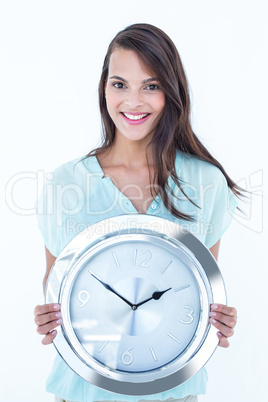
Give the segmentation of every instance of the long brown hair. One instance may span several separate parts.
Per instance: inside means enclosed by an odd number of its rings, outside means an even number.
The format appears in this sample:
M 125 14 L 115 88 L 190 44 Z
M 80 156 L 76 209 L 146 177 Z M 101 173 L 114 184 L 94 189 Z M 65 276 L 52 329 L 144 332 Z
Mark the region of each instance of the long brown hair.
M 170 176 L 182 192 L 194 205 L 198 207 L 185 193 L 181 186 L 181 181 L 176 172 L 175 167 L 176 150 L 181 151 L 217 166 L 226 178 L 228 185 L 235 195 L 241 196 L 243 191 L 227 174 L 222 166 L 209 152 L 193 132 L 190 121 L 190 100 L 187 81 L 183 66 L 177 48 L 168 36 L 161 30 L 153 25 L 145 24 L 134 24 L 119 32 L 111 42 L 104 60 L 99 86 L 99 102 L 103 131 L 103 141 L 101 146 L 91 151 L 87 156 L 100 154 L 110 149 L 114 141 L 115 135 L 115 125 L 108 112 L 105 97 L 105 85 L 107 81 L 110 57 L 115 48 L 134 51 L 152 74 L 156 77 L 165 95 L 165 105 L 163 113 L 152 139 L 148 146 L 152 146 L 153 165 L 156 169 L 152 182 L 161 192 L 161 198 L 166 208 L 177 218 L 194 221 L 190 215 L 180 212 L 171 201 L 168 192 L 175 196 L 168 183 L 168 177 Z M 152 196 L 157 194 L 156 189 L 154 195 L 151 187 Z M 149 169 L 148 158 L 147 163 Z

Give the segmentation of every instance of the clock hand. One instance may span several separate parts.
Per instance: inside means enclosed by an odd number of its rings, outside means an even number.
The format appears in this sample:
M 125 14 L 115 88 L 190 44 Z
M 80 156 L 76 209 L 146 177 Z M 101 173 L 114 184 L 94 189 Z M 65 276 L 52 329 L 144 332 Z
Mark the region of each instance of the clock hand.
M 149 298 L 135 305 L 137 309 L 140 306 L 153 299 L 155 300 L 159 300 L 163 294 L 171 289 L 170 287 L 169 289 L 167 289 L 163 291 L 157 291 L 152 294 L 152 297 Z
M 108 290 L 115 294 L 124 301 L 134 310 L 136 309 L 134 305 L 122 296 L 115 291 L 112 287 L 101 280 L 93 271 L 89 270 L 87 271 L 96 279 Z

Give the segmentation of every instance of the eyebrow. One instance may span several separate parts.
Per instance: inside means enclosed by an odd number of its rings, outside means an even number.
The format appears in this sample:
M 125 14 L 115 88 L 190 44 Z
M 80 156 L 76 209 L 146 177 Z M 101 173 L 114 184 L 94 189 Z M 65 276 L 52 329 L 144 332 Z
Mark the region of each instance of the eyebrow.
M 123 82 L 128 84 L 128 81 L 123 78 L 119 76 L 114 75 L 114 76 L 109 77 L 109 79 L 117 79 Z M 145 84 L 150 82 L 157 81 L 157 78 L 153 77 L 148 79 L 147 79 L 143 81 L 142 80 L 142 84 Z

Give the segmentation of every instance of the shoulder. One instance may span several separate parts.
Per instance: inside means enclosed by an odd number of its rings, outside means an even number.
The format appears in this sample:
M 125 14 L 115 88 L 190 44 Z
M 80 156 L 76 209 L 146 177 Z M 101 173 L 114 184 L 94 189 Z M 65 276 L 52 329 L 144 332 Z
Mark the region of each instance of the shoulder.
M 192 155 L 190 155 L 180 151 L 177 151 L 176 162 L 176 170 L 179 164 L 179 171 L 177 171 L 179 178 L 188 183 L 195 184 L 199 184 L 208 185 L 210 184 L 222 186 L 222 185 L 226 186 L 227 184 L 226 178 L 219 168 L 211 163 L 203 160 Z
M 63 182 L 69 181 L 77 176 L 78 171 L 81 171 L 82 161 L 83 158 L 77 158 L 72 160 L 71 160 L 64 163 L 56 167 L 51 173 L 51 174 L 55 181 L 65 183 Z
M 55 184 L 64 185 L 71 184 L 84 185 L 88 181 L 89 177 L 98 173 L 94 167 L 96 166 L 93 162 L 94 158 L 90 157 L 82 156 L 82 157 L 71 160 L 62 164 L 54 169 L 51 173 L 51 181 Z

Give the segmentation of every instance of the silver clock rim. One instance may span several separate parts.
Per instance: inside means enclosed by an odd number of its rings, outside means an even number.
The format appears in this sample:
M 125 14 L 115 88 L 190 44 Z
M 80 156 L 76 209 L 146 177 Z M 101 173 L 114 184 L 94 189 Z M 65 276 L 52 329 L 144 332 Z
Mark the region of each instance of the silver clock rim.
M 59 328 L 54 344 L 59 353 L 69 366 L 78 374 L 87 381 L 109 391 L 129 395 L 147 395 L 162 392 L 180 385 L 201 369 L 214 352 L 218 344 L 218 339 L 216 335 L 217 329 L 208 324 L 209 304 L 214 303 L 226 304 L 226 294 L 223 280 L 216 261 L 208 249 L 193 235 L 181 226 L 172 221 L 151 215 L 133 214 L 129 215 L 121 215 L 101 221 L 87 228 L 73 239 L 62 251 L 54 264 L 48 279 L 45 295 L 45 303 L 62 303 L 63 326 Z M 68 296 L 72 280 L 78 272 L 71 268 L 78 263 L 85 251 L 94 246 L 95 248 L 108 241 L 117 241 L 116 236 L 130 236 L 134 233 L 143 236 L 154 236 L 154 240 L 161 237 L 161 241 L 173 242 L 174 246 L 178 245 L 188 253 L 192 254 L 193 261 L 197 260 L 202 269 L 195 267 L 202 278 L 199 283 L 204 286 L 202 295 L 206 300 L 202 301 L 204 309 L 203 316 L 201 321 L 202 331 L 199 331 L 199 338 L 193 341 L 195 347 L 187 354 L 184 361 L 177 365 L 173 363 L 162 368 L 140 373 L 125 373 L 109 369 L 83 356 L 82 349 L 78 349 L 80 356 L 73 345 L 77 345 L 72 334 L 70 321 L 67 310 L 63 306 L 68 305 Z M 206 275 L 201 275 L 203 270 Z

